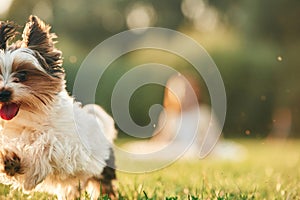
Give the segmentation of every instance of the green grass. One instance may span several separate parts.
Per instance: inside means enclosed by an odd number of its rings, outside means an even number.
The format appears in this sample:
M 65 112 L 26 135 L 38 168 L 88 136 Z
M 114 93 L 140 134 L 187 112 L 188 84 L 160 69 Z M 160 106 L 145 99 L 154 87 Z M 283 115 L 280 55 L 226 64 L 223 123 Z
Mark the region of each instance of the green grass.
M 191 200 L 202 199 L 230 200 L 241 199 L 267 199 L 300 199 L 300 141 L 289 141 L 283 142 L 255 140 L 247 141 L 238 141 L 247 148 L 247 156 L 243 161 L 235 162 L 223 160 L 219 160 L 209 157 L 203 160 L 186 161 L 180 160 L 165 168 L 151 173 L 137 174 L 131 174 L 122 172 L 118 172 L 119 195 L 121 199 L 135 199 L 139 200 L 154 199 L 176 200 L 185 199 Z M 0 186 L 0 199 L 27 199 L 31 197 L 33 199 L 55 199 L 45 194 L 23 195 L 19 192 L 11 191 L 5 186 Z M 104 197 L 101 199 L 108 199 Z

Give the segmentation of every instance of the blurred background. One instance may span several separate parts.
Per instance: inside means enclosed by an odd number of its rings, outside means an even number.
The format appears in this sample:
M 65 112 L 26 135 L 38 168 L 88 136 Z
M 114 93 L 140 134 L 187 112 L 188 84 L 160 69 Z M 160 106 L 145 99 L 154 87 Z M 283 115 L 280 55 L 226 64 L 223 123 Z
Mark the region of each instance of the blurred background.
M 146 26 L 162 27 L 177 30 L 193 38 L 206 49 L 217 65 L 223 78 L 228 99 L 227 115 L 223 132 L 225 138 L 233 138 L 300 137 L 300 89 L 299 85 L 300 67 L 300 1 L 294 0 L 239 1 L 193 0 L 88 0 L 66 0 L 62 1 L 54 0 L 29 0 L 25 1 L 9 0 L 0 0 L 0 20 L 12 20 L 21 25 L 25 24 L 30 14 L 34 14 L 52 25 L 52 29 L 59 37 L 57 47 L 64 52 L 64 64 L 67 74 L 68 91 L 71 91 L 76 72 L 84 59 L 93 48 L 101 42 L 113 35 L 125 30 Z M 193 68 L 186 61 L 179 57 L 166 52 L 154 50 L 132 52 L 117 59 L 108 69 L 100 81 L 103 89 L 97 93 L 96 102 L 111 113 L 110 102 L 112 90 L 118 79 L 127 71 L 140 64 L 151 62 L 161 63 L 173 67 L 177 70 L 193 74 Z M 146 125 L 149 121 L 148 111 L 151 105 L 158 103 L 162 104 L 164 87 L 156 85 L 148 85 L 138 89 L 131 98 L 130 111 L 133 119 L 140 125 Z M 209 95 L 203 83 L 202 101 L 209 104 Z M 200 83 L 204 82 L 199 78 Z

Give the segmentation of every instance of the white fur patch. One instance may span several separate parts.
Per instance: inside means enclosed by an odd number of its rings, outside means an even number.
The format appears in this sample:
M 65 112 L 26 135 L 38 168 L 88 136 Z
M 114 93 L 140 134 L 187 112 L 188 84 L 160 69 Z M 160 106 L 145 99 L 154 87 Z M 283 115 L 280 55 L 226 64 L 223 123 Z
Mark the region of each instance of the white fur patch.
M 0 68 L 2 73 L 0 75 L 1 80 L 2 78 L 3 83 L 2 87 L 3 87 L 9 83 L 11 78 L 12 70 L 12 65 L 14 61 L 21 63 L 22 62 L 32 63 L 36 68 L 37 69 L 45 73 L 46 73 L 45 69 L 40 65 L 38 61 L 33 55 L 33 51 L 27 48 L 19 48 L 19 49 L 12 51 L 5 51 L 1 50 L 0 53 Z
M 106 114 L 103 110 L 95 105 L 90 105 L 83 109 L 79 103 L 74 103 L 74 100 L 68 95 L 66 91 L 62 91 L 57 97 L 57 101 L 53 105 L 51 112 L 44 116 L 35 115 L 29 112 L 20 112 L 13 120 L 6 122 L 5 126 L 0 134 L 1 150 L 8 149 L 16 153 L 28 167 L 24 174 L 12 179 L 6 176 L 0 175 L 0 182 L 12 184 L 16 187 L 20 187 L 24 189 L 32 189 L 30 183 L 35 183 L 37 180 L 42 181 L 34 190 L 50 192 L 58 195 L 65 194 L 66 196 L 76 193 L 79 180 L 83 187 L 92 176 L 100 177 L 103 169 L 106 165 L 106 161 L 109 157 L 110 148 L 112 147 L 112 141 L 116 133 L 110 116 Z M 92 110 L 95 114 L 91 114 L 91 108 L 96 108 Z

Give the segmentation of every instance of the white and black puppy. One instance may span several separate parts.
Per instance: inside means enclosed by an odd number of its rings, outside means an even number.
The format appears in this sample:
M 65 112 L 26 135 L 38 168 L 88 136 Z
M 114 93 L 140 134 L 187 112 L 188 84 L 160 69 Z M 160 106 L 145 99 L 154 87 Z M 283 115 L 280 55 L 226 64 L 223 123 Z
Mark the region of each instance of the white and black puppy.
M 54 45 L 56 36 L 49 32 L 51 27 L 47 25 L 36 16 L 30 16 L 29 20 L 24 29 L 22 39 L 10 44 L 9 43 L 16 34 L 16 26 L 10 22 L 0 22 L 0 121 L 1 125 L 0 140 L 0 182 L 11 185 L 16 188 L 21 188 L 25 191 L 40 191 L 55 194 L 61 199 L 72 199 L 78 197 L 80 190 L 86 190 L 94 200 L 101 191 L 114 196 L 112 182 L 115 178 L 114 159 L 112 148 L 113 141 L 116 136 L 116 132 L 113 119 L 100 107 L 96 105 L 87 105 L 83 107 L 69 96 L 65 88 L 64 71 L 62 67 L 62 53 Z

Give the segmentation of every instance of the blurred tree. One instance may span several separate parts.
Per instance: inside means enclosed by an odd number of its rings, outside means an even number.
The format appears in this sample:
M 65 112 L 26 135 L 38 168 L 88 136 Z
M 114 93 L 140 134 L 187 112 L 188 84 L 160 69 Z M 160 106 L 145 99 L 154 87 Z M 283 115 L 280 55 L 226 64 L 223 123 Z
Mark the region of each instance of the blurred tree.
M 55 0 L 36 1 L 30 0 L 25 3 L 21 1 L 14 1 L 6 17 L 19 23 L 23 24 L 30 14 L 36 14 L 41 18 L 52 24 L 55 29 L 55 31 L 61 34 L 65 34 L 80 45 L 87 46 L 91 48 L 103 40 L 114 34 L 127 29 L 126 22 L 126 18 L 128 13 L 136 3 L 152 6 L 155 11 L 155 18 L 157 18 L 155 25 L 173 29 L 177 29 L 183 19 L 183 16 L 180 10 L 181 0 L 174 0 L 171 4 L 167 1 L 160 1 L 156 0 L 150 1 L 143 1 L 137 0 L 133 1 L 129 0 L 91 0 L 87 1 L 83 0 L 67 0 L 63 1 Z
M 261 122 L 262 118 L 271 118 L 270 114 L 279 107 L 286 107 L 293 111 L 293 127 L 292 131 L 299 136 L 300 127 L 298 123 L 300 119 L 299 103 L 300 94 L 298 74 L 300 74 L 299 63 L 299 56 L 300 46 L 300 40 L 299 36 L 300 32 L 300 2 L 295 0 L 289 1 L 280 0 L 258 1 L 231 1 L 227 2 L 212 0 L 209 3 L 217 8 L 224 16 L 223 21 L 236 30 L 242 37 L 246 46 L 242 51 L 248 51 L 249 55 L 244 55 L 242 60 L 250 59 L 260 61 L 248 67 L 252 68 L 252 72 L 260 72 L 262 68 L 267 69 L 264 75 L 260 74 L 262 82 L 259 83 L 257 91 L 261 91 L 263 88 L 268 90 L 268 94 L 272 96 L 272 100 L 263 107 L 269 107 L 268 112 L 250 112 L 255 118 L 246 120 L 252 124 L 248 127 L 260 127 L 267 131 L 272 124 L 272 119 L 269 120 L 269 123 Z M 273 58 L 273 62 L 269 60 L 271 56 L 265 56 L 267 51 Z M 265 53 L 260 50 L 262 47 L 266 49 Z M 260 52 L 264 57 L 259 56 L 256 52 Z M 252 103 L 254 110 L 258 106 Z M 236 70 L 240 71 L 245 65 Z M 271 98 L 267 95 L 267 102 Z M 248 96 L 253 95 L 251 91 Z M 251 77 L 251 73 L 246 75 Z M 252 84 L 251 88 L 256 88 Z M 236 88 L 231 90 L 236 92 Z M 259 121 L 258 117 L 261 116 Z
M 225 83 L 228 99 L 228 110 L 224 133 L 229 136 L 264 137 L 273 127 L 272 113 L 278 107 L 286 107 L 292 110 L 292 131 L 300 137 L 300 113 L 299 102 L 300 96 L 299 79 L 300 69 L 299 65 L 300 39 L 300 1 L 294 0 L 245 1 L 189 0 L 160 1 L 156 0 L 66 0 L 62 1 L 54 0 L 34 0 L 20 1 L 14 0 L 7 15 L 7 19 L 14 20 L 20 24 L 24 24 L 30 14 L 36 14 L 52 25 L 54 32 L 58 33 L 60 40 L 59 46 L 64 51 L 65 65 L 68 75 L 68 88 L 72 88 L 72 82 L 80 63 L 89 51 L 102 41 L 115 34 L 132 27 L 139 27 L 140 25 L 157 26 L 178 30 L 192 30 L 195 37 L 218 37 L 209 40 L 222 41 L 209 51 L 220 70 Z M 122 59 L 123 64 L 119 62 L 117 67 L 113 68 L 103 80 L 107 80 L 106 85 L 114 85 L 121 72 L 128 70 L 131 58 Z M 146 124 L 148 118 L 143 116 L 149 106 L 146 105 L 143 112 L 140 107 L 133 109 L 140 124 Z M 97 100 L 109 110 L 109 99 L 101 97 Z M 147 99 L 148 90 L 136 97 Z M 156 99 L 152 99 L 151 103 L 161 101 L 159 94 Z M 104 93 L 109 94 L 112 88 L 107 86 Z M 227 30 L 227 34 L 222 33 L 222 28 Z M 210 32 L 205 32 L 204 27 L 209 28 Z M 237 41 L 238 45 L 231 44 L 232 41 Z M 210 26 L 213 22 L 215 26 Z

